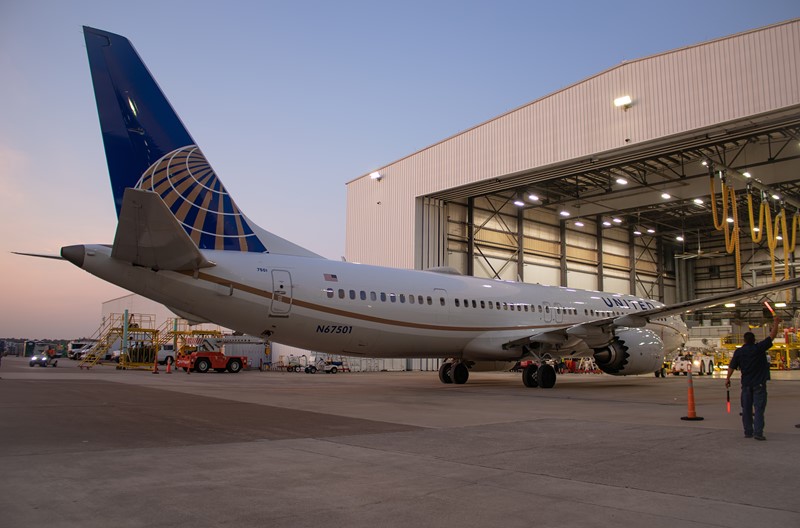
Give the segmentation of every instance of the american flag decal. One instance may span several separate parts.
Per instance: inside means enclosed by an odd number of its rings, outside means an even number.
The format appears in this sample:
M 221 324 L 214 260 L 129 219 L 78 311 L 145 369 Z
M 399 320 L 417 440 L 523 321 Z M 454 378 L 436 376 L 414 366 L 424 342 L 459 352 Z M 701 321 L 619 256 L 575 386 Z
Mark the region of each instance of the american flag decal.
M 334 282 L 338 282 L 338 280 L 337 275 L 333 274 L 324 274 L 324 279 L 325 281 Z

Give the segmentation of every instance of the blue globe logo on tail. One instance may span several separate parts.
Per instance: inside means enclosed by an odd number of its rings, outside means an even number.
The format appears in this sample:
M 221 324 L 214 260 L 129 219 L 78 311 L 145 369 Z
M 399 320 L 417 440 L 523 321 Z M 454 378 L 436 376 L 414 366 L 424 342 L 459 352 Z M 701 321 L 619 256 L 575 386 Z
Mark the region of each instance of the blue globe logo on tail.
M 174 150 L 165 155 L 146 170 L 136 185 L 137 189 L 150 190 L 159 194 L 173 214 L 200 249 L 251 252 L 267 252 L 266 248 L 253 231 L 198 147 L 194 144 Z

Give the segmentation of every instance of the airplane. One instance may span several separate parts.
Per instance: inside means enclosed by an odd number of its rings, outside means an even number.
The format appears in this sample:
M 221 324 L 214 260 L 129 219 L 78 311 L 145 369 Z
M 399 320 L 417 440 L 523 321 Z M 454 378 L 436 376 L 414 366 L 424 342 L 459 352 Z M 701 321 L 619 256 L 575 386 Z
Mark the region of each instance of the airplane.
M 439 380 L 445 384 L 466 384 L 471 370 L 533 359 L 521 372 L 525 387 L 553 388 L 557 373 L 547 359 L 593 357 L 601 371 L 614 375 L 645 374 L 660 370 L 664 357 L 685 345 L 688 329 L 679 314 L 727 301 L 800 286 L 800 278 L 670 305 L 635 296 L 464 276 L 452 269 L 406 270 L 329 260 L 257 226 L 239 209 L 196 144 L 130 42 L 123 36 L 84 26 L 85 39 L 118 222 L 113 243 L 63 246 L 61 257 L 100 278 L 158 302 L 193 323 L 211 322 L 251 335 L 260 335 L 274 342 L 336 355 L 379 358 L 440 358 Z

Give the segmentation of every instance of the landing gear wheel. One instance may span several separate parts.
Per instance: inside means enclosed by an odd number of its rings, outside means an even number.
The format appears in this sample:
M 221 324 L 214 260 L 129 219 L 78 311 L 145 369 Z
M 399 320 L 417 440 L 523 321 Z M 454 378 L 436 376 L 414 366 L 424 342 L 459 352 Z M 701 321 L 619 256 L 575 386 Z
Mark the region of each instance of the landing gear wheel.
M 468 368 L 465 364 L 461 363 L 455 363 L 449 371 L 449 376 L 454 384 L 465 384 L 467 381 L 469 376 L 469 372 Z
M 522 379 L 525 386 L 529 388 L 535 388 L 539 386 L 537 375 L 538 365 L 534 364 L 530 364 L 524 368 L 522 372 Z
M 552 365 L 546 364 L 542 364 L 537 371 L 536 376 L 538 384 L 541 388 L 547 389 L 552 388 L 555 384 L 557 375 L 555 370 Z
M 440 381 L 445 384 L 449 384 L 453 382 L 450 376 L 450 370 L 452 367 L 452 363 L 448 362 L 444 362 L 440 367 L 438 372 Z
M 710 362 L 709 365 L 709 371 L 706 373 L 710 376 L 713 375 L 714 371 L 714 366 L 713 362 Z

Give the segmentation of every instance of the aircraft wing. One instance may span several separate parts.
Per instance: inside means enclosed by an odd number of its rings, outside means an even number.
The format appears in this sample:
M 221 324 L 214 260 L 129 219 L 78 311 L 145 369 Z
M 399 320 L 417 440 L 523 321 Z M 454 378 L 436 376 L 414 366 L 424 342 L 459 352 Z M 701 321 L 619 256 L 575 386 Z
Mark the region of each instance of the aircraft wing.
M 518 339 L 506 343 L 505 348 L 509 348 L 536 343 L 544 345 L 564 346 L 572 340 L 583 340 L 592 347 L 597 347 L 610 342 L 613 337 L 612 330 L 618 327 L 636 328 L 645 326 L 651 319 L 706 309 L 730 301 L 762 295 L 767 293 L 800 287 L 800 277 L 754 287 L 733 291 L 651 309 L 634 312 L 619 316 L 605 317 L 573 325 L 564 325 L 563 327 L 550 329 Z
M 111 257 L 141 266 L 159 270 L 188 271 L 215 265 L 206 259 L 158 194 L 152 191 L 129 188 L 125 190 Z

